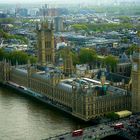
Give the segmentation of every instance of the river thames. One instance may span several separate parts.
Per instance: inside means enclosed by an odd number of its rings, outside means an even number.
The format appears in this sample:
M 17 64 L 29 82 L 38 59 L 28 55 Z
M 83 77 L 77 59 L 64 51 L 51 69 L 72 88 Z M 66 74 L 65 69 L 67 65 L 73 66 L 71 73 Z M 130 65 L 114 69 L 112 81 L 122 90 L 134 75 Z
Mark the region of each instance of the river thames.
M 3 140 L 39 140 L 43 139 L 59 134 L 67 132 L 84 127 L 86 126 L 86 125 L 69 116 L 62 112 L 47 105 L 37 101 L 27 96 L 23 96 L 21 93 L 5 87 L 0 87 L 0 139 Z

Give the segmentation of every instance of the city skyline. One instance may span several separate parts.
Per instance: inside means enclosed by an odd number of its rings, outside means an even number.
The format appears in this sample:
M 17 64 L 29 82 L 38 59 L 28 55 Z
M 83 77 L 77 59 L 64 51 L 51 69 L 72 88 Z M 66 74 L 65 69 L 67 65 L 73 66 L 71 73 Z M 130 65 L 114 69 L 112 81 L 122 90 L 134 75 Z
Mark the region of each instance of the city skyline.
M 66 0 L 68 1 L 60 0 L 33 0 L 35 1 L 29 0 L 19 0 L 21 1 L 15 0 L 9 0 L 3 1 L 5 0 L 0 0 L 0 3 L 9 3 L 7 4 L 16 3 L 58 3 L 62 4 L 67 2 L 68 3 L 93 3 L 91 4 L 103 3 L 108 4 L 114 2 L 114 3 L 121 2 L 139 2 L 139 0 L 98 0 L 98 2 L 95 0 L 85 0 L 87 1 L 83 0 L 76 0 L 78 1 L 72 0 Z

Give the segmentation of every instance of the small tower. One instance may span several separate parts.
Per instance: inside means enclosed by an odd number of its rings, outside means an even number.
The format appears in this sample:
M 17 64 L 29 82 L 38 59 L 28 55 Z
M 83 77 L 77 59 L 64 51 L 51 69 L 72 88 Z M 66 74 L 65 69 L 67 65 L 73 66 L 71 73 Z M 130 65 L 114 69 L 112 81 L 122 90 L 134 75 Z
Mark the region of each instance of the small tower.
M 101 76 L 100 80 L 101 78 L 101 85 L 104 86 L 106 79 L 105 74 L 106 73 L 102 72 Z
M 138 48 L 138 51 L 134 53 L 133 52 L 132 60 L 133 58 L 132 69 L 132 111 L 135 112 L 140 112 L 140 45 Z
M 73 66 L 72 56 L 69 48 L 66 48 L 65 50 L 65 54 L 64 67 L 64 72 L 66 76 L 71 75 L 72 74 L 74 69 Z
M 1 69 L 2 69 L 2 76 L 3 82 L 9 81 L 10 77 L 10 69 L 11 67 L 9 61 L 7 63 L 7 60 L 5 58 L 2 63 L 3 63 L 3 65 Z
M 101 79 L 102 90 L 103 94 L 106 94 L 106 87 L 105 83 L 106 79 L 105 72 L 102 72 L 101 76 L 100 80 Z
M 54 39 L 53 28 L 53 24 L 52 26 L 53 22 L 52 24 L 51 22 L 50 29 L 47 22 L 42 22 L 41 24 L 37 26 L 38 40 L 37 47 L 38 45 L 38 59 L 39 65 L 40 63 L 43 67 L 44 66 L 48 64 L 54 64 L 55 58 L 54 60 L 55 55 L 54 50 Z
M 32 74 L 36 73 L 37 71 L 35 67 L 36 66 L 32 66 L 30 60 L 31 59 L 28 59 L 27 64 L 27 81 L 26 86 L 29 88 L 31 88 L 32 79 L 31 81 Z

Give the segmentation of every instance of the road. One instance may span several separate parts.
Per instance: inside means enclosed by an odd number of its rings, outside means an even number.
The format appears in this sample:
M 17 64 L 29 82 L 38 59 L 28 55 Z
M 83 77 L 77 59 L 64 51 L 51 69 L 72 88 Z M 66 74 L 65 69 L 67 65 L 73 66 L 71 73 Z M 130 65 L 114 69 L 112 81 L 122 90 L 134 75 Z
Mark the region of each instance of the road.
M 87 128 L 81 129 L 83 130 L 83 134 L 80 136 L 72 136 L 72 132 L 70 132 L 53 137 L 51 137 L 45 140 L 89 140 L 100 139 L 110 135 L 117 134 L 125 137 L 130 139 L 131 140 L 137 140 L 140 138 L 137 138 L 136 134 L 135 134 L 129 129 L 130 127 L 131 126 L 133 130 L 137 128 L 133 128 L 134 125 L 131 125 L 133 124 L 129 122 L 136 120 L 136 118 L 140 117 L 139 115 L 135 115 L 135 116 L 123 119 L 117 120 L 113 122 L 109 122 L 100 124 L 95 126 L 92 126 Z M 118 129 L 114 129 L 114 125 L 118 123 L 122 123 L 124 126 L 124 128 Z

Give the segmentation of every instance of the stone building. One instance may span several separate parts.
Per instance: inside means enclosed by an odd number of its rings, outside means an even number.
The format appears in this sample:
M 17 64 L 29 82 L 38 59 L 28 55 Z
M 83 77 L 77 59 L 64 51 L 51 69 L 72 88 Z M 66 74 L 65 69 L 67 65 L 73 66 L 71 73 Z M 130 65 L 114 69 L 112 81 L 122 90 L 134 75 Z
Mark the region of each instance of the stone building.
M 119 61 L 117 65 L 116 72 L 118 74 L 128 77 L 130 77 L 131 69 L 131 63 L 129 59 L 125 53 L 121 54 L 119 57 Z
M 11 66 L 10 62 L 7 62 L 6 60 L 2 60 L 4 61 L 0 62 L 0 83 L 4 83 L 10 79 L 10 76 Z
M 20 66 L 16 65 L 17 66 L 11 66 L 10 63 L 5 60 L 0 63 L 0 83 L 2 83 L 17 89 L 21 88 L 22 86 L 26 88 L 26 93 L 30 94 L 35 97 L 39 95 L 40 99 L 45 101 L 51 103 L 51 105 L 56 107 L 72 115 L 85 121 L 89 121 L 98 117 L 103 116 L 111 112 L 116 112 L 124 110 L 131 110 L 131 102 L 132 104 L 132 111 L 136 112 L 140 111 L 140 102 L 139 104 L 140 96 L 140 85 L 139 87 L 140 79 L 140 48 L 139 53 L 135 53 L 133 57 L 132 83 L 132 96 L 130 91 L 118 87 L 112 86 L 105 81 L 106 79 L 105 75 L 101 75 L 101 81 L 94 80 L 89 78 L 67 78 L 63 75 L 69 76 L 73 73 L 73 69 L 72 60 L 70 52 L 68 48 L 66 50 L 66 57 L 64 61 L 64 73 L 55 67 L 50 66 L 49 64 L 55 64 L 54 60 L 55 55 L 54 50 L 54 41 L 53 30 L 52 25 L 49 29 L 45 21 L 42 24 L 38 26 L 37 30 L 38 36 L 38 65 L 31 66 L 29 61 L 27 65 Z M 49 68 L 49 70 L 42 70 L 36 67 L 39 66 L 45 68 Z
M 53 29 L 52 22 L 49 29 L 49 26 L 47 22 L 42 22 L 41 24 L 37 26 L 38 42 L 37 40 L 38 44 L 37 42 L 38 54 L 38 63 L 42 65 L 42 66 L 46 66 L 48 64 L 54 64 L 55 60 L 54 44 L 54 38 Z
M 115 112 L 123 110 L 130 110 L 131 108 L 131 94 L 125 90 L 120 88 L 115 87 L 108 85 L 107 86 L 104 91 L 103 83 L 105 84 L 105 82 L 103 82 L 98 81 L 88 78 L 78 78 L 80 79 L 75 78 L 65 79 L 62 73 L 58 73 L 54 68 L 54 72 L 50 71 L 48 73 L 36 69 L 35 66 L 30 66 L 29 64 L 26 66 L 10 66 L 8 63 L 4 62 L 0 62 L 0 67 L 3 67 L 3 69 L 0 69 L 0 81 L 6 83 L 4 84 L 9 84 L 9 81 L 14 83 L 19 86 L 15 88 L 17 88 L 23 86 L 27 88 L 26 92 L 32 90 L 35 94 L 32 96 L 37 96 L 36 94 L 40 94 L 41 98 L 50 102 L 58 108 L 67 112 L 78 118 L 83 119 L 81 120 L 87 121 L 103 116 L 110 112 Z
M 67 48 L 69 47 L 65 48 L 65 52 L 64 65 L 64 72 L 66 76 L 68 76 L 72 74 L 73 74 L 74 70 L 73 62 L 72 59 L 72 55 L 69 48 Z
M 132 57 L 133 58 L 132 71 L 132 111 L 135 112 L 140 112 L 140 47 L 139 45 L 138 52 L 135 52 Z
M 54 20 L 55 30 L 56 32 L 60 32 L 63 31 L 63 18 L 61 17 L 55 17 Z

